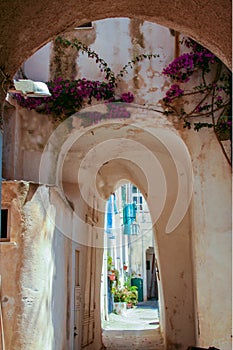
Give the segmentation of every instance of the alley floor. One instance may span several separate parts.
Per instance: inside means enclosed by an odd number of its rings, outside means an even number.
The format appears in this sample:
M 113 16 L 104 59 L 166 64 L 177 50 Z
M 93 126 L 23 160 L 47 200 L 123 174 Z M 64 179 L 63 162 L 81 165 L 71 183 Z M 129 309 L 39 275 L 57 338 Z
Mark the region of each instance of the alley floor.
M 163 350 L 163 340 L 160 332 L 159 321 L 159 313 L 156 301 L 140 302 L 135 308 L 127 310 L 125 315 L 121 316 L 113 313 L 109 315 L 109 321 L 104 321 L 102 325 L 103 331 L 103 343 L 107 350 L 146 350 Z

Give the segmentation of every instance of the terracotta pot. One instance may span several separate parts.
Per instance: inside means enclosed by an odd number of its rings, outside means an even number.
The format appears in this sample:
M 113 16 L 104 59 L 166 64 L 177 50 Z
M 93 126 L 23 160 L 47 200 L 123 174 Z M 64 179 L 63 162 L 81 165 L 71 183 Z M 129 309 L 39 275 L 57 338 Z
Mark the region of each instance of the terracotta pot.
M 109 274 L 108 276 L 110 280 L 110 281 L 114 281 L 115 279 L 115 274 Z

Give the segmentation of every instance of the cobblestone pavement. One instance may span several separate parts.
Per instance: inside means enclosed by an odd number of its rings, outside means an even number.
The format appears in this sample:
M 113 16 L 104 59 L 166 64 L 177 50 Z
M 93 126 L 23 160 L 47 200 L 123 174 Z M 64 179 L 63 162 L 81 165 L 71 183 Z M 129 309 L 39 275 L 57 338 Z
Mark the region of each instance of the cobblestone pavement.
M 112 314 L 109 315 L 109 321 L 104 321 L 102 325 L 103 331 L 103 344 L 107 350 L 145 350 L 164 350 L 163 341 L 160 331 L 158 309 L 156 304 L 150 301 L 148 302 L 139 303 L 135 308 L 127 310 L 125 315 L 123 316 Z

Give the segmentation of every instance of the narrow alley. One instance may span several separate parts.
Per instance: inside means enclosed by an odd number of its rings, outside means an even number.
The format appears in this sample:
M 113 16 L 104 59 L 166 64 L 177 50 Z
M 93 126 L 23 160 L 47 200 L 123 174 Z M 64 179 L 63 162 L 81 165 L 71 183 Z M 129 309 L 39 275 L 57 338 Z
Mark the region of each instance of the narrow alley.
M 113 313 L 109 315 L 109 321 L 104 321 L 102 326 L 103 328 L 103 342 L 106 350 L 119 350 L 123 349 L 142 350 L 163 350 L 163 340 L 160 332 L 159 321 L 159 313 L 157 303 L 156 301 L 139 302 L 135 308 L 127 310 L 125 315 L 117 315 Z
M 0 105 L 1 109 L 0 136 L 0 350 L 185 350 L 192 349 L 233 350 L 232 323 L 232 48 L 232 8 L 230 0 L 191 1 L 149 0 L 58 0 L 54 1 L 36 0 L 0 1 Z

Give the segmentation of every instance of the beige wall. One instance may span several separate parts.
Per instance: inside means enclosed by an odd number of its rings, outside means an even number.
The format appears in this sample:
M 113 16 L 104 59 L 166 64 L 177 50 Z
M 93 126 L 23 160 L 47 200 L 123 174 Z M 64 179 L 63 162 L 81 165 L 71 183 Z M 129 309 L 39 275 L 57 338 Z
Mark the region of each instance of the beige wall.
M 232 320 L 232 250 L 231 209 L 232 206 L 230 193 L 232 192 L 230 176 L 231 170 L 222 153 L 217 151 L 218 147 L 218 141 L 210 134 L 206 135 L 202 130 L 201 132 L 191 135 L 187 142 L 188 146 L 193 158 L 194 182 L 194 187 L 192 203 L 192 244 L 194 260 L 194 273 L 196 309 L 197 335 L 197 343 L 199 346 L 206 347 L 213 345 L 218 348 L 229 350 L 232 348 L 231 332 Z
M 30 184 L 23 182 L 3 182 L 3 206 L 6 200 L 10 202 L 10 231 L 11 243 L 0 243 L 1 255 L 1 264 L 3 308 L 3 314 L 6 349 L 63 349 L 70 346 L 72 339 L 72 331 L 66 331 L 67 327 L 71 330 L 71 316 L 67 317 L 71 312 L 72 275 L 66 273 L 71 267 L 71 256 L 72 246 L 70 241 L 56 230 L 55 225 L 56 210 L 61 206 L 64 215 L 66 207 L 62 201 L 58 204 L 59 196 L 47 187 L 40 187 L 35 184 Z M 57 209 L 49 200 L 50 195 L 57 197 Z M 67 225 L 67 230 L 71 229 Z
M 10 242 L 0 244 L 0 272 L 2 279 L 2 299 L 3 323 L 6 349 L 16 350 L 21 349 L 29 350 L 50 349 L 58 350 L 71 349 L 73 345 L 74 313 L 74 271 L 75 267 L 74 256 L 75 249 L 80 249 L 82 266 L 87 264 L 86 249 L 77 242 L 73 242 L 68 238 L 74 228 L 77 232 L 78 227 L 72 227 L 72 211 L 69 206 L 64 200 L 56 188 L 45 186 L 40 186 L 32 183 L 7 181 L 3 183 L 3 207 L 10 204 Z M 83 299 L 86 282 L 85 270 L 80 268 L 81 295 Z M 100 348 L 100 333 L 95 336 L 96 349 Z M 95 316 L 97 325 L 99 321 L 98 309 Z M 99 297 L 97 292 L 94 301 L 98 303 Z M 96 255 L 99 262 L 101 258 L 97 251 Z M 83 316 L 81 307 L 80 316 L 80 322 Z M 101 275 L 97 267 L 97 276 Z M 97 277 L 96 288 L 99 283 Z

